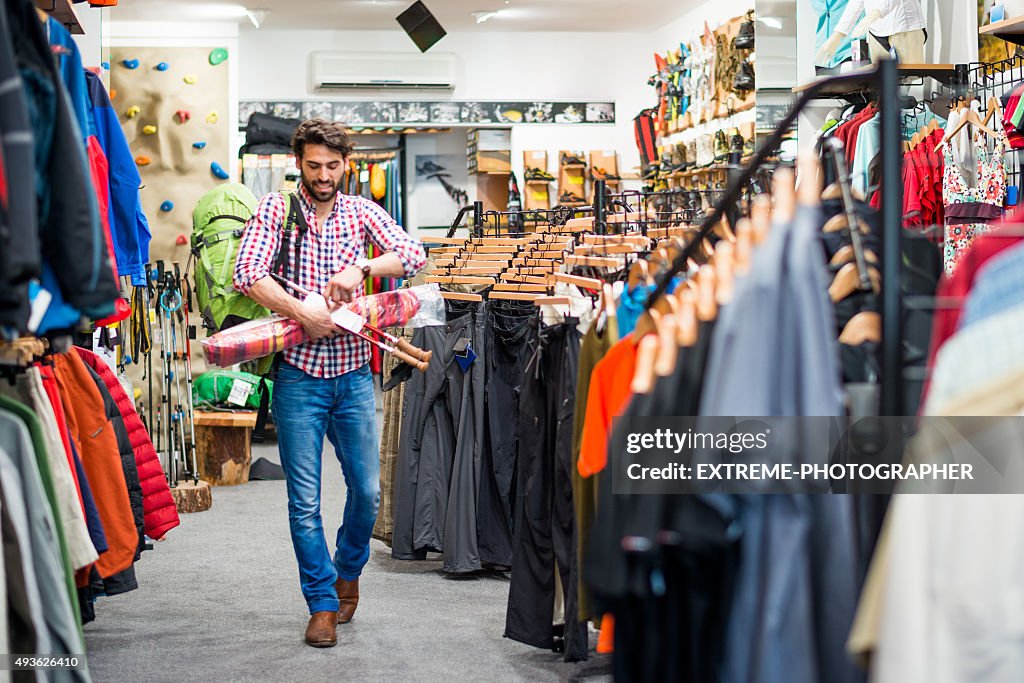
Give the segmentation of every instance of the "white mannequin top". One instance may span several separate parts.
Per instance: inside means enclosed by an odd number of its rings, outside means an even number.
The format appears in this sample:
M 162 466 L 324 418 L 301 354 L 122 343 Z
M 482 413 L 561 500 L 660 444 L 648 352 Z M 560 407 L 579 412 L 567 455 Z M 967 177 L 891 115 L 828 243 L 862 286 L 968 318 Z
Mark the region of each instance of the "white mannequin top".
M 881 13 L 881 18 L 870 26 L 869 33 L 881 37 L 887 37 L 899 33 L 920 30 L 926 27 L 920 0 L 850 0 L 834 31 L 848 35 L 850 34 L 863 13 L 874 11 Z

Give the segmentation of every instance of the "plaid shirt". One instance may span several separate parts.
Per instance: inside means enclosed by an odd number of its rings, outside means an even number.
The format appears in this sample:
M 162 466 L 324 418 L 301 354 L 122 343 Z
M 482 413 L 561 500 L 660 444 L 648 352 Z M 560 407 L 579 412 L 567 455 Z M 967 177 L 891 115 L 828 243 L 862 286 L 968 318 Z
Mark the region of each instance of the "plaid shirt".
M 289 256 L 292 280 L 309 291 L 324 292 L 331 277 L 366 255 L 366 246 L 371 241 L 383 251 L 397 253 L 408 277 L 413 276 L 427 261 L 421 244 L 406 233 L 380 206 L 365 198 L 338 193 L 333 209 L 322 226 L 317 225 L 315 207 L 304 187 L 300 187 L 298 194 L 309 228 L 302 241 L 300 266 L 295 267 L 296 233 L 292 235 Z M 233 280 L 236 290 L 247 294 L 254 283 L 269 275 L 274 264 L 289 206 L 287 197 L 280 193 L 270 193 L 263 197 L 253 216 L 246 224 L 236 262 Z M 329 378 L 357 369 L 369 361 L 370 351 L 368 343 L 351 334 L 342 334 L 335 338 L 302 344 L 284 351 L 284 359 L 314 377 Z M 364 295 L 361 284 L 353 296 Z

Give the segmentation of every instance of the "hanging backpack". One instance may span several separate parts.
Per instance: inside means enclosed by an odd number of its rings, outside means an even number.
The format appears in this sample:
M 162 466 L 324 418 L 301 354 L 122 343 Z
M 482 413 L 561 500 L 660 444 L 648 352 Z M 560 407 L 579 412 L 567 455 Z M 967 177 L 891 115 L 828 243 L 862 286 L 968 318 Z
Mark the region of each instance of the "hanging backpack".
M 207 329 L 212 333 L 269 314 L 268 310 L 235 289 L 232 282 L 235 264 L 245 224 L 254 213 L 258 201 L 245 185 L 231 183 L 218 185 L 202 196 L 194 209 L 191 244 L 195 267 L 194 280 L 198 308 Z

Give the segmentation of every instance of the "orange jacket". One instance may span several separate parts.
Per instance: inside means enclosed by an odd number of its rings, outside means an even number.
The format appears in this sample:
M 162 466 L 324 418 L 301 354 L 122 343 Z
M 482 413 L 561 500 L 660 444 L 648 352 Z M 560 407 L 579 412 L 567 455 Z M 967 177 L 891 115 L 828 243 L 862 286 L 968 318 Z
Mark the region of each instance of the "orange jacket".
M 99 556 L 96 567 L 101 577 L 105 578 L 119 573 L 132 565 L 138 544 L 137 534 L 115 433 L 105 413 L 103 398 L 83 362 L 73 349 L 70 353 L 54 355 L 55 373 L 71 437 L 78 450 L 103 526 L 109 549 Z

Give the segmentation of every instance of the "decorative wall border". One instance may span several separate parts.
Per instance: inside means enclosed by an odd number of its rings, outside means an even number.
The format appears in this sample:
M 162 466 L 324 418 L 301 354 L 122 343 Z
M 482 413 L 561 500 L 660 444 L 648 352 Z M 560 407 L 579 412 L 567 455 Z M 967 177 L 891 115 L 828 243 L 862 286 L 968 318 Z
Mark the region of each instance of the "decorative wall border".
M 244 129 L 250 115 L 255 112 L 267 113 L 287 118 L 307 119 L 317 116 L 343 122 L 351 126 L 457 126 L 539 124 L 614 124 L 616 120 L 614 101 L 402 101 L 358 101 L 300 100 L 275 101 L 265 100 L 244 100 L 239 102 L 239 130 Z

